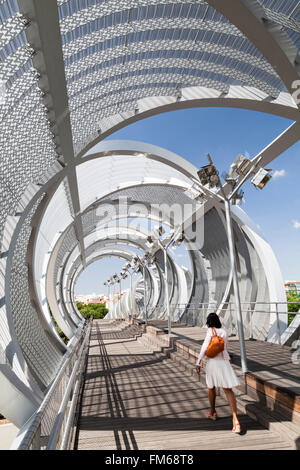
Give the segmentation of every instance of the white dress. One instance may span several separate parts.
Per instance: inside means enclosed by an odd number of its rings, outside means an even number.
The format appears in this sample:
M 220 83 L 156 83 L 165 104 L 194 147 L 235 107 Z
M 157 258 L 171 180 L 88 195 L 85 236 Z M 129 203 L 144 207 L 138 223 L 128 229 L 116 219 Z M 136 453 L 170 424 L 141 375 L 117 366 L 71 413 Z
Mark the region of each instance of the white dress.
M 241 385 L 230 363 L 230 357 L 228 351 L 228 334 L 224 328 L 215 328 L 217 335 L 223 338 L 224 342 L 224 350 L 213 358 L 206 357 L 207 360 L 206 365 L 206 382 L 208 388 L 220 387 L 225 388 L 231 388 Z M 204 356 L 213 334 L 212 328 L 208 328 L 207 333 L 198 358 L 197 365 L 199 365 Z

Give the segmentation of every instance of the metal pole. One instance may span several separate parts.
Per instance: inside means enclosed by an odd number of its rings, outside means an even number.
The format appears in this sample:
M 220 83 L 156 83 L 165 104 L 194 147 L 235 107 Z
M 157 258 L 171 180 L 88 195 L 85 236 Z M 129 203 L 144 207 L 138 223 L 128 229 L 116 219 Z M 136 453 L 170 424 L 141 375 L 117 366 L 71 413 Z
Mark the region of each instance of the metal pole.
M 108 310 L 110 307 L 110 288 L 111 288 L 110 284 L 108 284 Z
M 224 199 L 226 218 L 228 239 L 230 258 L 232 270 L 232 275 L 234 294 L 235 302 L 237 317 L 237 321 L 239 340 L 240 344 L 241 360 L 242 369 L 243 373 L 247 373 L 247 360 L 246 353 L 244 336 L 243 323 L 240 300 L 236 262 L 234 246 L 234 242 L 232 224 L 231 216 L 230 203 L 227 199 Z
M 132 283 L 132 273 L 129 272 L 130 276 L 130 311 L 129 318 L 132 318 L 133 314 L 133 300 Z
M 121 303 L 122 293 L 122 289 L 121 278 L 120 280 L 120 294 L 119 303 L 120 301 L 119 306 L 119 318 L 123 318 L 120 316 L 122 315 L 121 308 Z
M 277 332 L 278 340 L 278 344 L 281 345 L 281 339 L 280 328 L 279 319 L 278 308 L 278 304 L 276 301 L 276 320 Z
M 144 313 L 145 323 L 147 324 L 147 291 L 146 274 L 146 268 L 147 267 L 143 266 L 143 270 L 144 284 Z
M 113 293 L 113 318 L 116 319 L 116 312 L 115 297 L 115 287 L 116 283 L 114 281 L 113 288 L 114 286 Z
M 164 271 L 165 287 L 166 305 L 167 309 L 168 327 L 168 335 L 170 338 L 171 332 L 171 319 L 170 314 L 169 295 L 169 289 L 167 275 L 167 249 L 161 245 L 160 246 L 162 247 L 164 254 Z

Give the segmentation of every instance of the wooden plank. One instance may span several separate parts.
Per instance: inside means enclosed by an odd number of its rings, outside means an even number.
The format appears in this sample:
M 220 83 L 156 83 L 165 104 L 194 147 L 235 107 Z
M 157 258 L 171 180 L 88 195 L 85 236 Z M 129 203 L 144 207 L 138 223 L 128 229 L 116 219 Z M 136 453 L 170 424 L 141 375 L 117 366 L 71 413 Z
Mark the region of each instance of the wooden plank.
M 231 431 L 232 424 L 231 413 L 226 401 L 222 396 L 217 396 L 217 409 L 220 419 L 215 422 L 207 419 L 208 402 L 207 391 L 196 378 L 185 375 L 172 360 L 159 353 L 147 352 L 142 343 L 132 339 L 136 331 L 127 326 L 125 331 L 130 341 L 124 341 L 120 336 L 120 326 L 116 324 L 115 336 L 112 322 L 104 327 L 102 321 L 94 321 L 91 345 L 77 431 L 76 444 L 78 449 L 209 449 L 253 448 L 264 445 L 268 448 L 290 448 L 289 444 L 282 440 L 277 433 L 271 432 L 245 414 L 241 414 L 240 421 L 245 434 L 241 436 L 234 435 Z M 105 339 L 105 329 L 109 327 L 109 338 Z

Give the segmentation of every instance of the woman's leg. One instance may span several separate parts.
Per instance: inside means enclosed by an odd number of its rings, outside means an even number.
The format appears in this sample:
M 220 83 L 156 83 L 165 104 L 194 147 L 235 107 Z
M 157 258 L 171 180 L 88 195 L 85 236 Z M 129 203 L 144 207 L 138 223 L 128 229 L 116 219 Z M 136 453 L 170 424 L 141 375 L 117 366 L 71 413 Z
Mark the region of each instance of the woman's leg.
M 237 412 L 236 399 L 234 393 L 231 388 L 223 388 L 224 391 L 226 395 L 226 397 L 231 409 L 233 417 L 233 425 L 235 428 L 235 425 L 239 423 L 237 416 Z
M 215 387 L 211 388 L 208 388 L 208 394 L 211 410 L 211 415 L 212 415 L 216 412 L 215 409 L 216 395 L 216 391 Z

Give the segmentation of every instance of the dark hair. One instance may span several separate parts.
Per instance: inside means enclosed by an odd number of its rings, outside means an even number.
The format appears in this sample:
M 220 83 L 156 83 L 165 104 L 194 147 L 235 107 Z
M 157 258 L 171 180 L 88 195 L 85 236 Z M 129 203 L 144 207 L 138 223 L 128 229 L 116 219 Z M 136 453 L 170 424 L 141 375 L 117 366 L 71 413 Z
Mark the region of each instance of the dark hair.
M 219 317 L 214 311 L 207 316 L 206 324 L 208 327 L 221 328 L 222 326 L 221 322 L 220 321 Z

